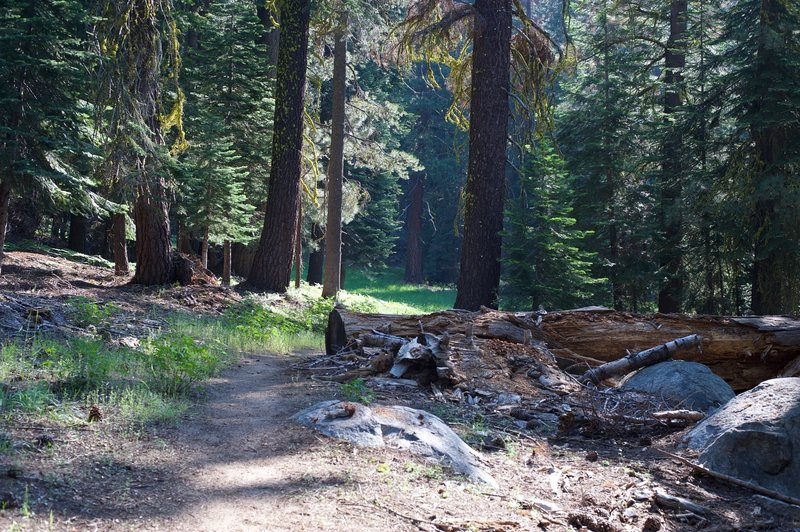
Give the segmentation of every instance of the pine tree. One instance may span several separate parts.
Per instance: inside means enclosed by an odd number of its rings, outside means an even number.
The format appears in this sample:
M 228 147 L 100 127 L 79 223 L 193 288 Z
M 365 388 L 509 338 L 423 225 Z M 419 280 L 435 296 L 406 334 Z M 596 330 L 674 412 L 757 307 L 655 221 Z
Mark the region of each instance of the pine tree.
M 571 207 L 572 193 L 563 160 L 554 150 L 549 140 L 543 139 L 535 151 L 529 154 L 531 161 L 522 173 L 517 196 L 510 200 L 505 243 L 503 297 L 504 304 L 513 309 L 535 309 L 541 307 L 549 309 L 572 308 L 591 302 L 593 286 L 606 280 L 592 278 L 590 270 L 593 256 L 582 249 L 587 232 L 576 229 Z
M 180 62 L 178 44 L 171 3 L 160 0 L 135 0 L 125 3 L 107 0 L 101 4 L 102 14 L 98 21 L 99 46 L 103 61 L 99 104 L 110 109 L 104 116 L 108 142 L 107 175 L 119 180 L 117 185 L 133 202 L 133 216 L 136 229 L 136 271 L 131 283 L 149 285 L 170 283 L 175 277 L 172 261 L 169 210 L 169 182 L 174 161 L 167 145 L 167 137 L 173 128 L 178 131 L 171 148 L 173 152 L 183 149 L 185 142 L 182 127 L 183 95 L 177 85 Z M 168 79 L 162 78 L 165 71 Z
M 659 36 L 647 32 L 642 16 L 634 6 L 618 9 L 601 0 L 578 20 L 573 35 L 579 50 L 577 70 L 573 78 L 564 81 L 557 121 L 558 146 L 563 149 L 575 193 L 573 205 L 578 229 L 592 232 L 586 238 L 587 250 L 596 253 L 592 271 L 592 277 L 609 279 L 603 290 L 596 286 L 595 302 L 609 304 L 619 310 L 644 310 L 651 305 L 658 266 L 653 251 L 657 231 L 655 215 L 657 192 L 652 185 L 658 175 L 662 159 L 660 149 L 663 137 L 658 126 L 659 87 L 652 75 L 652 67 L 660 61 L 662 51 L 656 43 Z
M 91 168 L 88 158 L 95 154 L 87 134 L 91 110 L 85 102 L 90 100 L 89 77 L 81 65 L 91 66 L 94 59 L 88 51 L 87 14 L 79 2 L 59 0 L 4 0 L 0 9 L 0 128 L 0 264 L 1 268 L 12 195 L 36 197 L 38 202 L 32 208 L 39 210 L 48 205 L 55 211 L 66 209 L 78 213 L 99 213 L 112 206 L 93 191 L 94 183 L 90 176 Z
M 800 163 L 800 147 L 795 139 L 800 138 L 800 6 L 789 0 L 742 0 L 726 14 L 726 28 L 721 41 L 729 46 L 721 58 L 728 69 L 717 87 L 717 96 L 730 96 L 733 104 L 725 110 L 737 126 L 730 138 L 732 150 L 736 150 L 729 160 L 727 173 L 739 176 L 749 199 L 750 235 L 752 248 L 751 309 L 758 314 L 796 312 L 800 300 L 800 221 L 796 215 L 800 206 L 800 188 L 796 177 Z
M 194 148 L 191 156 L 186 163 L 188 173 L 184 195 L 184 204 L 187 211 L 187 226 L 196 234 L 201 235 L 201 262 L 204 268 L 208 268 L 208 254 L 209 244 L 223 244 L 227 242 L 234 242 L 246 243 L 254 237 L 250 222 L 255 207 L 247 201 L 242 184 L 247 174 L 246 167 L 242 165 L 230 138 L 220 138 L 214 134 L 214 128 L 208 128 L 205 138 L 193 141 Z M 231 266 L 227 263 L 224 269 Z
M 248 0 L 239 0 L 232 2 L 213 2 L 204 11 L 183 13 L 182 17 L 191 29 L 186 36 L 187 48 L 183 55 L 184 74 L 182 78 L 187 94 L 185 107 L 187 136 L 189 144 L 183 163 L 185 171 L 181 173 L 181 182 L 197 178 L 192 169 L 196 165 L 200 174 L 209 177 L 208 161 L 223 159 L 220 170 L 241 167 L 226 178 L 224 185 L 220 183 L 219 194 L 226 190 L 232 198 L 215 200 L 217 204 L 240 202 L 241 209 L 231 212 L 231 224 L 249 228 L 261 223 L 266 194 L 272 136 L 271 124 L 274 110 L 272 71 L 266 64 L 264 45 L 264 29 L 255 4 Z M 229 257 L 224 244 L 229 240 L 231 249 L 246 250 L 247 231 L 239 237 L 217 238 L 213 229 L 206 240 L 204 226 L 190 221 L 182 225 L 181 234 L 186 242 L 191 231 L 193 237 L 201 241 L 201 254 L 206 255 L 208 244 L 223 244 L 224 260 Z M 181 218 L 199 211 L 192 195 L 184 193 L 173 211 Z M 183 190 L 195 190 L 193 183 L 181 183 Z M 241 210 L 250 212 L 250 219 L 242 218 Z
M 272 160 L 265 219 L 258 248 L 248 280 L 249 284 L 258 289 L 276 292 L 285 292 L 288 287 L 296 241 L 300 196 L 301 156 L 302 144 L 304 99 L 306 80 L 308 29 L 310 13 L 310 1 L 301 0 L 296 2 L 280 1 L 281 32 L 276 84 L 276 100 L 278 104 L 275 114 Z

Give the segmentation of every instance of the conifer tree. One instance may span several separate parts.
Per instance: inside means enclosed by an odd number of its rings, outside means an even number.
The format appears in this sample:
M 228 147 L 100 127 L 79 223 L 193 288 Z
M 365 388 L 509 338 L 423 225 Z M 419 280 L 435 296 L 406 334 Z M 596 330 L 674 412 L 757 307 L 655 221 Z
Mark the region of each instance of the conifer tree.
M 172 128 L 176 128 L 177 134 L 172 145 L 173 153 L 184 149 L 185 141 L 182 126 L 182 116 L 184 97 L 178 86 L 178 75 L 180 64 L 177 36 L 170 2 L 160 0 L 136 0 L 121 3 L 109 0 L 101 5 L 101 14 L 98 24 L 99 47 L 103 58 L 99 103 L 102 109 L 109 108 L 109 112 L 103 115 L 108 142 L 107 175 L 119 180 L 117 184 L 133 201 L 133 216 L 136 229 L 136 271 L 131 283 L 149 285 L 170 283 L 175 277 L 172 260 L 169 212 L 169 185 L 173 160 L 167 145 L 167 136 Z M 171 92 L 164 97 L 163 72 L 167 72 Z
M 248 172 L 233 148 L 233 139 L 214 136 L 210 127 L 209 133 L 202 138 L 193 141 L 193 152 L 185 164 L 188 175 L 185 180 L 184 203 L 187 213 L 187 225 L 196 234 L 201 235 L 201 262 L 204 268 L 208 268 L 208 256 L 209 244 L 222 244 L 229 242 L 247 243 L 254 235 L 250 221 L 255 207 L 247 201 L 242 184 Z M 230 257 L 226 255 L 224 269 L 230 270 Z
M 293 255 L 295 249 L 299 209 L 304 99 L 306 80 L 308 29 L 310 14 L 310 0 L 287 1 L 279 2 L 281 26 L 275 97 L 277 104 L 275 114 L 272 159 L 265 219 L 258 247 L 247 282 L 257 289 L 275 292 L 285 292 L 289 285 Z
M 576 229 L 570 205 L 572 194 L 562 158 L 555 152 L 549 139 L 542 139 L 536 150 L 529 153 L 530 161 L 522 172 L 517 196 L 511 199 L 507 215 L 508 223 L 504 248 L 505 278 L 503 300 L 510 308 L 531 310 L 541 307 L 549 309 L 573 308 L 591 302 L 592 286 L 606 280 L 592 278 L 590 271 L 592 255 L 581 248 L 587 232 Z
M 95 155 L 86 133 L 91 110 L 85 102 L 90 100 L 89 76 L 84 65 L 91 67 L 94 58 L 88 51 L 87 14 L 80 3 L 60 0 L 7 0 L 0 10 L 0 142 L 0 269 L 2 261 L 12 195 L 37 197 L 36 210 L 50 204 L 54 211 L 67 209 L 77 213 L 99 213 L 112 206 L 92 191 L 95 183 L 90 177 L 89 157 Z

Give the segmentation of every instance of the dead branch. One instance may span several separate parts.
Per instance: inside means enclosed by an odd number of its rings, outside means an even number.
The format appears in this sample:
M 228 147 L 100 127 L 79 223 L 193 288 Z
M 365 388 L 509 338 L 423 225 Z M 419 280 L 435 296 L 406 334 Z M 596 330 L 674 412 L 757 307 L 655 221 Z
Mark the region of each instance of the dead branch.
M 630 354 L 620 359 L 607 363 L 588 371 L 579 379 L 581 382 L 598 384 L 602 381 L 611 377 L 626 374 L 637 369 L 664 361 L 681 351 L 689 350 L 700 346 L 702 339 L 699 335 L 692 334 L 637 353 Z

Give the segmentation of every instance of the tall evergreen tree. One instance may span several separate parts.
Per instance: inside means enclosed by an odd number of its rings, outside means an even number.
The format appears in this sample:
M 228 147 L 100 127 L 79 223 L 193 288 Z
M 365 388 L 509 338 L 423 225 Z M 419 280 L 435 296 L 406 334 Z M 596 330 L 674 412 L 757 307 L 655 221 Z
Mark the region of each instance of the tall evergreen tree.
M 310 14 L 310 0 L 288 1 L 279 2 L 281 27 L 276 83 L 276 105 L 271 169 L 265 218 L 260 240 L 248 281 L 254 288 L 275 292 L 284 292 L 289 285 L 298 222 L 303 124 L 303 116 L 308 46 L 308 29 Z
M 121 179 L 120 186 L 133 196 L 133 216 L 136 229 L 136 271 L 131 283 L 149 285 L 170 283 L 175 277 L 172 261 L 169 210 L 169 189 L 171 156 L 166 146 L 165 135 L 176 125 L 179 133 L 172 148 L 177 150 L 183 147 L 182 117 L 183 95 L 177 87 L 180 62 L 176 30 L 172 17 L 171 4 L 160 0 L 137 0 L 121 3 L 110 0 L 102 4 L 102 14 L 98 26 L 104 73 L 100 93 L 100 104 L 111 108 L 107 122 L 107 135 L 109 140 L 108 175 Z M 172 85 L 173 106 L 168 106 L 162 97 L 163 89 L 162 70 L 167 72 Z
M 203 12 L 183 12 L 182 18 L 191 29 L 186 36 L 187 48 L 183 54 L 184 73 L 182 77 L 187 96 L 185 108 L 187 137 L 190 142 L 182 164 L 187 171 L 181 172 L 184 190 L 195 190 L 199 174 L 211 180 L 215 169 L 208 167 L 208 161 L 224 159 L 219 170 L 241 169 L 229 173 L 224 183 L 219 183 L 218 193 L 228 192 L 232 197 L 213 200 L 218 204 L 238 205 L 231 213 L 230 224 L 246 228 L 262 222 L 269 168 L 272 128 L 264 126 L 271 123 L 274 109 L 272 70 L 266 65 L 264 42 L 269 42 L 256 5 L 250 0 L 239 0 L 231 2 L 212 2 Z M 223 244 L 230 240 L 230 247 L 242 252 L 249 238 L 217 238 L 212 229 L 209 239 L 205 238 L 203 224 L 194 224 L 194 238 L 213 244 Z M 180 217 L 198 213 L 197 199 L 190 194 L 181 194 L 175 210 Z M 242 218 L 242 212 L 250 212 L 250 218 Z M 182 230 L 182 236 L 189 232 Z
M 0 126 L 0 268 L 9 218 L 9 206 L 12 195 L 37 197 L 37 204 L 32 207 L 40 210 L 47 203 L 55 210 L 67 209 L 79 213 L 98 213 L 111 206 L 94 193 L 87 156 L 95 155 L 86 133 L 91 110 L 85 102 L 90 100 L 89 77 L 83 64 L 90 66 L 95 59 L 88 52 L 87 16 L 81 3 L 61 0 L 5 0 L 0 7 Z
M 726 14 L 726 29 L 722 41 L 730 46 L 722 58 L 729 72 L 720 79 L 722 90 L 736 102 L 727 111 L 735 117 L 736 125 L 733 148 L 742 152 L 731 157 L 728 172 L 741 175 L 748 189 L 752 256 L 752 279 L 751 308 L 757 314 L 776 314 L 796 311 L 800 298 L 800 222 L 798 215 L 800 203 L 800 187 L 796 178 L 800 164 L 800 146 L 794 139 L 800 138 L 800 6 L 788 0 L 742 0 Z
M 505 269 L 503 295 L 504 305 L 518 309 L 535 309 L 541 307 L 552 309 L 572 308 L 591 302 L 592 286 L 606 280 L 592 278 L 590 270 L 592 255 L 581 249 L 587 232 L 576 229 L 571 206 L 572 193 L 563 160 L 555 151 L 549 139 L 543 139 L 535 152 L 530 153 L 530 161 L 522 172 L 518 193 L 509 203 L 504 258 Z

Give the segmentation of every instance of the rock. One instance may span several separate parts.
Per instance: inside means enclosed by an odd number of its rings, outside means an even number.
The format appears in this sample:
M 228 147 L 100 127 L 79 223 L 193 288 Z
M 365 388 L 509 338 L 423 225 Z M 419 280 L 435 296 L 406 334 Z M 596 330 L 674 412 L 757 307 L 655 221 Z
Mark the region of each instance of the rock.
M 795 498 L 800 498 L 800 444 L 800 386 L 800 378 L 781 378 L 767 381 L 733 399 L 690 431 L 684 441 L 690 448 L 699 452 L 698 461 L 709 469 L 744 480 Z
M 328 436 L 346 440 L 360 446 L 378 447 L 388 445 L 439 461 L 475 482 L 485 483 L 496 488 L 498 483 L 479 465 L 479 454 L 462 441 L 441 419 L 425 411 L 399 406 L 368 406 L 342 401 L 325 401 L 297 413 L 293 418 L 305 426 L 313 428 Z
M 495 400 L 498 405 L 519 405 L 521 402 L 521 396 L 517 394 L 507 393 L 500 393 Z
M 708 367 L 700 363 L 684 361 L 666 361 L 642 369 L 628 377 L 621 383 L 620 388 L 624 390 L 640 391 L 654 395 L 677 407 L 708 413 L 725 404 L 735 396 L 733 389 L 721 378 L 713 373 Z

